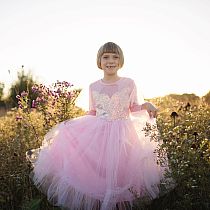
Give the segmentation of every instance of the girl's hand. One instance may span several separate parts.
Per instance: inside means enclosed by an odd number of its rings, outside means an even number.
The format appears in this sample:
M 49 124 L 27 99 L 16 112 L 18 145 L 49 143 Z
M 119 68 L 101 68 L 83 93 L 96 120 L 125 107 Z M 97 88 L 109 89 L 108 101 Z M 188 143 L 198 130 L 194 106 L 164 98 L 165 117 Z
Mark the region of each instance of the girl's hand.
M 152 104 L 149 102 L 145 102 L 147 103 L 142 104 L 142 108 L 143 110 L 147 110 L 148 113 L 150 117 L 152 117 L 156 118 L 157 117 L 157 113 L 158 109 Z

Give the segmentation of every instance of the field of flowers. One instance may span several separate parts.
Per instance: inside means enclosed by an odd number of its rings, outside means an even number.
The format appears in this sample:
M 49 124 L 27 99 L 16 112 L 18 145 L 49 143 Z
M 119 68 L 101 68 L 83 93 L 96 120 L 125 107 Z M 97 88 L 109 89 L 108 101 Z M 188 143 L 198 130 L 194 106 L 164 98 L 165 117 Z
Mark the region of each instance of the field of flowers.
M 60 122 L 69 119 L 84 115 L 86 113 L 80 108 L 75 106 L 75 101 L 81 90 L 74 89 L 71 84 L 64 82 L 57 82 L 50 88 L 43 85 L 37 85 L 33 86 L 33 92 L 37 94 L 36 100 L 30 101 L 28 98 L 28 92 L 23 92 L 17 96 L 19 107 L 13 109 L 0 118 L 0 210 L 45 210 L 60 209 L 50 205 L 43 194 L 36 189 L 31 182 L 29 175 L 31 169 L 31 165 L 26 159 L 25 155 L 28 150 L 40 147 L 44 136 L 51 127 Z M 210 111 L 210 107 L 201 100 L 191 104 L 168 97 L 163 99 L 159 98 L 150 100 L 160 109 L 157 119 L 157 127 L 159 132 L 157 133 L 155 128 L 148 126 L 145 130 L 147 134 L 151 136 L 151 141 L 163 141 L 157 151 L 161 159 L 162 152 L 167 153 L 169 164 L 171 171 L 167 176 L 175 181 L 176 184 L 173 190 L 166 192 L 166 184 L 160 186 L 161 196 L 149 203 L 138 198 L 133 209 L 156 210 L 178 210 L 182 209 L 189 210 L 205 210 L 210 209 Z

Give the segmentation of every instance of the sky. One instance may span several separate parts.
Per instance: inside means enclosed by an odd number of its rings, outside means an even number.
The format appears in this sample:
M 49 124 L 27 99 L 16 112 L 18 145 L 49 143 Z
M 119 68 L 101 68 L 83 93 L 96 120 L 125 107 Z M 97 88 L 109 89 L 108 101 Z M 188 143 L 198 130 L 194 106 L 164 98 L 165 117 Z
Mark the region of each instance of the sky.
M 172 93 L 182 94 L 187 93 L 194 93 L 199 96 L 205 95 L 210 89 L 210 0 L 75 0 L 0 0 L 0 82 L 4 82 L 7 90 L 17 77 L 17 73 L 23 64 L 25 72 L 31 72 L 36 80 L 46 85 L 50 85 L 58 80 L 71 82 L 75 88 L 83 88 L 78 100 L 78 105 L 88 109 L 88 87 L 90 83 L 103 77 L 103 72 L 97 68 L 96 57 L 98 49 L 105 43 L 109 41 L 115 42 L 122 48 L 125 58 L 125 64 L 119 71 L 119 75 L 134 78 L 145 98 L 162 96 Z

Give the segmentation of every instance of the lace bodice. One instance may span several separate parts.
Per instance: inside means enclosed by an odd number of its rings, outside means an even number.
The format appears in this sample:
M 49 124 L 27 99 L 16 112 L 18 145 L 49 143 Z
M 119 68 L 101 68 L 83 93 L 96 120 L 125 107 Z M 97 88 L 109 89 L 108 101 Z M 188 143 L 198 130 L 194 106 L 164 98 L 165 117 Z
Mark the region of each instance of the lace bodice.
M 108 120 L 127 119 L 129 116 L 130 111 L 141 109 L 137 98 L 135 82 L 131 79 L 127 78 L 124 78 L 124 77 L 119 80 L 113 83 L 109 84 L 102 82 L 102 80 L 99 80 L 94 83 L 93 82 L 90 86 L 90 111 L 95 113 L 95 115 Z

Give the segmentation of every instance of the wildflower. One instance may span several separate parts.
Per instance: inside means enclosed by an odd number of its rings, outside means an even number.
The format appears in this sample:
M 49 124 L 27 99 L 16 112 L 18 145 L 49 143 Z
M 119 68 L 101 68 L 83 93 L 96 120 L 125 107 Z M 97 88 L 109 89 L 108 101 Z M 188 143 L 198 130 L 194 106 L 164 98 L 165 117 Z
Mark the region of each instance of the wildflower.
M 36 101 L 34 99 L 32 102 L 32 108 L 36 108 Z
M 21 116 L 16 116 L 16 121 L 22 120 L 24 118 Z
M 34 93 L 38 92 L 38 86 L 36 85 L 35 84 L 32 88 L 32 92 Z
M 28 95 L 28 92 L 24 91 L 21 93 L 21 97 L 24 97 Z
M 18 101 L 18 107 L 21 109 L 23 109 L 23 107 L 20 101 L 20 104 Z

